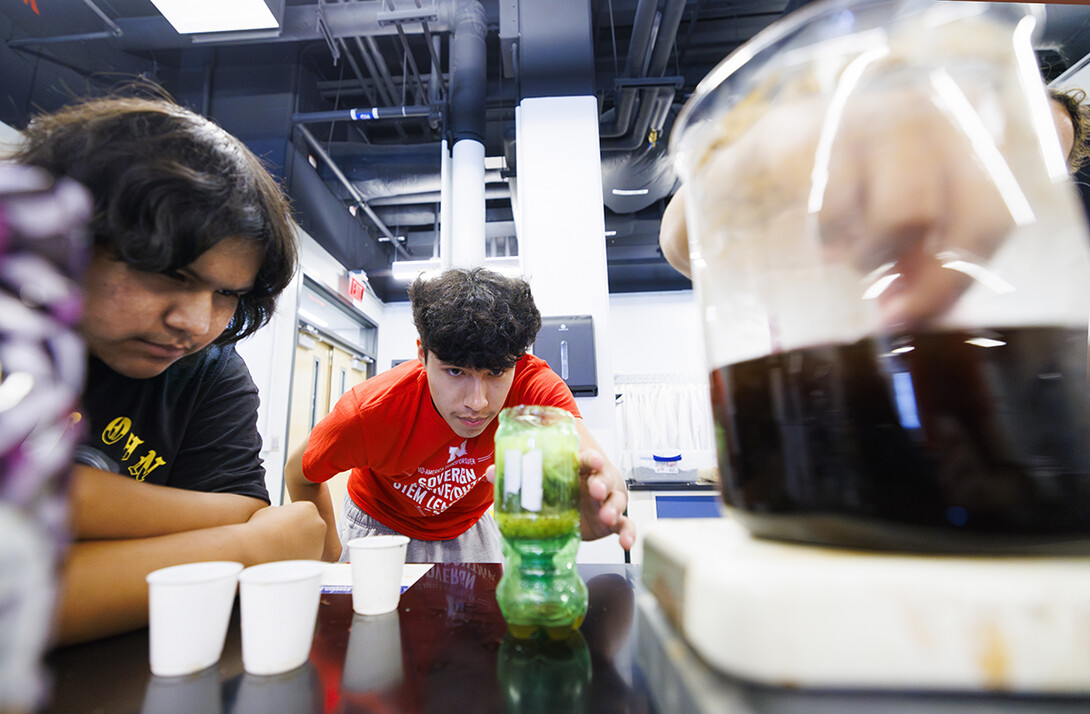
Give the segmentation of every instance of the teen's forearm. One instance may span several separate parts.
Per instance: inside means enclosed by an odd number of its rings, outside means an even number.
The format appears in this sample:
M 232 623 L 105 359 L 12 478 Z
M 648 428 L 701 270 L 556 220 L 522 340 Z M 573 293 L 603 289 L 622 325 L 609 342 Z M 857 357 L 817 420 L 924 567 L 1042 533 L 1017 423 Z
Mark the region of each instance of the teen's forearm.
M 322 551 L 325 527 L 310 503 L 260 509 L 248 522 L 155 537 L 126 540 L 75 541 L 69 548 L 61 573 L 54 644 L 61 645 L 90 640 L 138 628 L 148 624 L 148 587 L 144 577 L 153 570 L 183 563 L 216 560 L 238 561 L 246 566 L 275 560 L 292 559 L 317 559 Z
M 72 534 L 75 540 L 148 538 L 186 531 L 245 522 L 258 510 L 268 504 L 256 498 L 237 494 L 200 492 L 138 482 L 130 478 L 77 464 L 74 468 L 69 492 Z
M 314 483 L 305 478 L 302 467 L 302 458 L 305 447 L 304 443 L 295 452 L 290 455 L 284 469 L 285 484 L 292 501 L 308 501 L 314 504 L 327 527 L 323 560 L 335 561 L 340 558 L 342 547 L 339 537 L 336 520 L 336 511 L 327 483 Z

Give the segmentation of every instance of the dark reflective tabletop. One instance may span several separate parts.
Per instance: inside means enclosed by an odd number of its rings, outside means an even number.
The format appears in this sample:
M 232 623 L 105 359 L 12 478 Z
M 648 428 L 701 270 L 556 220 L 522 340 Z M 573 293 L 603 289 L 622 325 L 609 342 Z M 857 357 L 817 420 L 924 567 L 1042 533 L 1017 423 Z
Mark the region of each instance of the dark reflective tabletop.
M 377 712 L 652 712 L 651 700 L 644 678 L 636 665 L 635 596 L 638 568 L 631 565 L 581 565 L 579 569 L 590 590 L 589 610 L 583 625 L 565 641 L 511 639 L 494 597 L 502 568 L 493 564 L 438 564 L 403 593 L 398 611 L 385 616 L 367 617 L 353 614 L 350 594 L 323 594 L 310 659 L 303 667 L 282 675 L 258 677 L 243 672 L 237 605 L 219 665 L 192 676 L 160 679 L 149 672 L 147 630 L 54 651 L 47 661 L 54 680 L 48 712 L 164 712 L 238 713 Z

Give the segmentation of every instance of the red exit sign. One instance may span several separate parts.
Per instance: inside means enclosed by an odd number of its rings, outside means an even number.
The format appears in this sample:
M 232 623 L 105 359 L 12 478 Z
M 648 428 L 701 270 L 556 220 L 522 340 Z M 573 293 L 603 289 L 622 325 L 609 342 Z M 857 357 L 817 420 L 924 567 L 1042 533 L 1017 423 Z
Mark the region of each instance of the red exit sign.
M 354 277 L 349 277 L 349 296 L 356 301 L 362 300 L 365 293 L 365 286 L 363 282 Z

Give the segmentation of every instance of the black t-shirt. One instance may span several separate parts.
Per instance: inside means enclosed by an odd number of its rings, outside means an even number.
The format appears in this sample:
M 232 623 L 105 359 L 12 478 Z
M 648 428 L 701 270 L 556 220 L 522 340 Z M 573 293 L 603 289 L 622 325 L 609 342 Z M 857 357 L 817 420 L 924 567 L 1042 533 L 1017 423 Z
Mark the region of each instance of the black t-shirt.
M 90 356 L 83 398 L 84 443 L 76 452 L 75 462 L 130 476 L 140 481 L 204 492 L 228 492 L 254 497 L 269 502 L 260 455 L 261 439 L 256 427 L 259 394 L 244 361 L 231 346 L 210 348 L 178 361 L 161 374 L 149 379 L 132 379 L 116 373 L 97 358 Z

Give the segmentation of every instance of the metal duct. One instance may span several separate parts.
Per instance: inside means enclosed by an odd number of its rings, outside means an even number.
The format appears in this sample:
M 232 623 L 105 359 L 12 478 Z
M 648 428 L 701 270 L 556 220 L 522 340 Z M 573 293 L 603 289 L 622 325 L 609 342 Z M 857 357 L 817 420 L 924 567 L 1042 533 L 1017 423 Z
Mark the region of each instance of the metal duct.
M 471 139 L 484 143 L 486 118 L 486 50 L 485 39 L 487 28 L 483 6 L 477 0 L 464 0 L 457 3 L 450 53 L 451 92 L 450 97 L 451 130 L 454 140 Z
M 536 0 L 528 2 L 524 0 L 519 7 L 518 73 L 521 98 L 568 96 L 593 96 L 595 92 L 593 43 L 590 4 L 587 0 Z
M 654 146 L 637 151 L 604 153 L 601 158 L 603 189 L 603 202 L 613 213 L 624 214 L 635 213 L 670 195 L 676 190 L 677 178 L 668 156 L 666 141 L 660 141 Z

